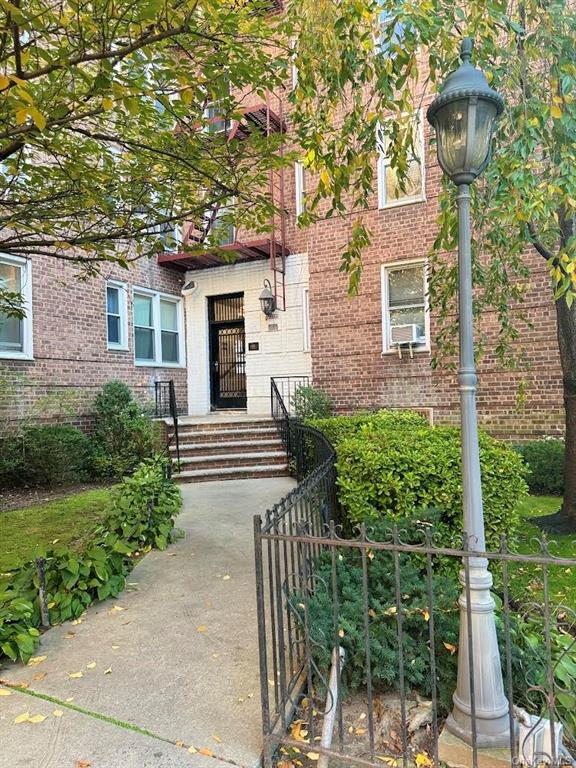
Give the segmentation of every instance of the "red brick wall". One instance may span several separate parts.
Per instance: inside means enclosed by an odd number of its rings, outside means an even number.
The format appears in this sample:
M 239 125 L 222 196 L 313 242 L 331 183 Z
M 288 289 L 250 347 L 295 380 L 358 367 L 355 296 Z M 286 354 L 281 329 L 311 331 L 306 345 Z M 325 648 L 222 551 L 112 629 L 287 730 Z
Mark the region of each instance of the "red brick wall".
M 101 386 L 108 381 L 118 379 L 124 381 L 143 402 L 154 397 L 154 381 L 173 378 L 176 384 L 178 406 L 187 413 L 186 372 L 185 368 L 134 366 L 131 286 L 148 288 L 179 296 L 184 273 L 158 266 L 153 260 L 140 260 L 128 271 L 112 265 L 105 265 L 101 276 L 84 280 L 77 278 L 77 268 L 66 262 L 44 256 L 32 257 L 33 341 L 34 359 L 30 361 L 0 359 L 0 414 L 4 422 L 25 417 L 40 420 L 72 421 L 90 429 L 93 399 Z M 127 283 L 128 351 L 111 351 L 107 349 L 106 306 L 106 279 L 116 279 Z
M 383 354 L 382 329 L 381 265 L 408 259 L 426 259 L 437 231 L 438 197 L 440 174 L 434 149 L 429 147 L 429 126 L 425 124 L 425 173 L 426 201 L 379 210 L 376 183 L 365 221 L 372 234 L 372 244 L 364 253 L 364 270 L 359 297 L 351 298 L 347 295 L 348 277 L 339 273 L 340 255 L 345 246 L 350 220 L 333 219 L 320 222 L 303 232 L 295 227 L 293 179 L 289 173 L 286 198 L 291 212 L 288 229 L 288 240 L 291 252 L 309 252 L 313 376 L 314 384 L 331 394 L 339 411 L 347 412 L 359 409 L 391 406 L 432 408 L 435 423 L 459 423 L 459 401 L 456 371 L 431 369 L 431 353 L 415 352 L 412 360 L 406 351 L 401 361 L 396 354 Z M 520 440 L 542 435 L 559 434 L 563 431 L 562 381 L 557 345 L 555 312 L 545 261 L 534 252 L 526 255 L 531 271 L 531 280 L 523 305 L 535 327 L 523 330 L 522 341 L 529 367 L 513 371 L 502 369 L 491 351 L 495 348 L 498 325 L 494 314 L 484 313 L 479 331 L 486 333 L 488 340 L 479 370 L 478 410 L 481 425 L 497 436 Z M 431 335 L 433 341 L 437 330 L 432 310 Z

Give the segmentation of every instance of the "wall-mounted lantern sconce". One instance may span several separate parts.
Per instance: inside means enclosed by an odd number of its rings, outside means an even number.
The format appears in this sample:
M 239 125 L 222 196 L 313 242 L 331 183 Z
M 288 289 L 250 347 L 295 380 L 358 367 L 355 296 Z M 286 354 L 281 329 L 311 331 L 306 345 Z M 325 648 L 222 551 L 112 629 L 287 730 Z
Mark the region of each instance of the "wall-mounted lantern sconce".
M 263 313 L 268 317 L 272 315 L 276 309 L 276 299 L 272 291 L 272 289 L 269 279 L 264 279 L 264 287 L 259 299 Z

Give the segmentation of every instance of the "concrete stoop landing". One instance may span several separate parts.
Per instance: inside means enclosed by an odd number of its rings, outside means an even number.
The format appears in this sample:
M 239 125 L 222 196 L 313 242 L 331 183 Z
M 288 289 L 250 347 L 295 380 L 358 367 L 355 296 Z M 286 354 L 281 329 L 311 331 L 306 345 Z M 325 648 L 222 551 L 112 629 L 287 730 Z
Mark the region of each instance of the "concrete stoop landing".
M 213 415 L 202 417 L 184 417 L 179 420 L 180 470 L 173 477 L 180 482 L 200 482 L 204 481 L 249 479 L 288 476 L 288 459 L 272 418 L 249 417 L 243 412 L 217 412 Z M 176 448 L 173 441 L 170 448 L 172 458 L 176 459 Z M 172 428 L 169 424 L 169 435 L 172 436 Z

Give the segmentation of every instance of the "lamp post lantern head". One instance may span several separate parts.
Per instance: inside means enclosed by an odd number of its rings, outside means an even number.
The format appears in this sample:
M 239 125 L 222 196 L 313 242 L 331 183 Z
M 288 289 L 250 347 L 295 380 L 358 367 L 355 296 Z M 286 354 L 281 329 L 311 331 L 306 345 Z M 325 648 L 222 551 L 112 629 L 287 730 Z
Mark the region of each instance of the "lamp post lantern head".
M 272 315 L 276 309 L 276 299 L 271 289 L 271 285 L 269 280 L 265 279 L 264 282 L 264 287 L 259 297 L 259 299 L 263 313 L 268 317 Z
M 463 38 L 461 45 L 461 66 L 449 75 L 442 86 L 440 93 L 427 110 L 427 118 L 436 131 L 438 159 L 442 169 L 455 184 L 471 184 L 487 165 L 490 155 L 492 134 L 496 120 L 503 110 L 504 102 L 501 96 L 489 86 L 484 73 L 473 66 L 470 60 L 472 52 L 473 42 L 471 38 Z

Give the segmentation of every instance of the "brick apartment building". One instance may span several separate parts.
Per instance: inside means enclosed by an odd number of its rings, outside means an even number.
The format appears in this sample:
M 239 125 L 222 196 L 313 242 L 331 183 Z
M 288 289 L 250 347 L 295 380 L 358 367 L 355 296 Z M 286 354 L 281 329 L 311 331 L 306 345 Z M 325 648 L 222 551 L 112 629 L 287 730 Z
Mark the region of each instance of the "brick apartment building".
M 77 392 L 81 412 L 88 415 L 95 391 L 108 379 L 124 379 L 142 399 L 153 399 L 155 381 L 174 379 L 181 411 L 199 416 L 218 408 L 246 409 L 248 414 L 268 414 L 271 376 L 309 376 L 315 386 L 329 393 L 339 411 L 393 407 L 427 408 L 435 423 L 454 423 L 458 417 L 458 392 L 455 372 L 430 368 L 436 319 L 427 306 L 426 259 L 435 235 L 440 174 L 424 115 L 427 98 L 418 120 L 420 156 L 412 162 L 408 192 L 401 192 L 383 154 L 378 161 L 375 186 L 365 218 L 373 238 L 364 255 L 364 272 L 358 297 L 347 296 L 347 277 L 338 271 L 348 232 L 349 221 L 329 218 L 304 229 L 296 222 L 304 207 L 306 187 L 313 183 L 300 163 L 273 180 L 282 186 L 286 213 L 267 236 L 227 228 L 220 239 L 224 248 L 237 254 L 236 263 L 224 263 L 216 253 L 194 256 L 184 252 L 165 252 L 155 261 L 140 261 L 130 272 L 111 266 L 100 277 L 80 282 L 74 276 L 74 267 L 46 257 L 34 257 L 27 261 L 0 255 L 0 277 L 9 287 L 22 288 L 30 310 L 25 321 L 5 320 L 0 326 L 0 376 L 4 412 L 9 419 L 22 417 L 47 394 Z M 561 432 L 563 424 L 561 376 L 556 337 L 556 324 L 545 265 L 540 256 L 528 254 L 532 277 L 524 305 L 535 324 L 523 340 L 530 366 L 525 370 L 503 371 L 488 348 L 480 366 L 479 413 L 480 424 L 495 434 L 516 439 Z M 246 103 L 243 122 L 221 128 L 230 132 L 230 140 L 241 140 L 241 130 L 290 130 L 289 114 L 284 121 L 277 97 L 265 103 Z M 272 288 L 279 308 L 268 316 L 262 312 L 259 299 L 266 280 Z M 496 319 L 486 314 L 481 321 L 489 339 L 496 340 Z M 195 227 L 184 227 L 183 241 L 201 237 Z M 524 394 L 522 405 L 517 402 L 520 385 Z M 210 226 L 218 225 L 217 211 Z

